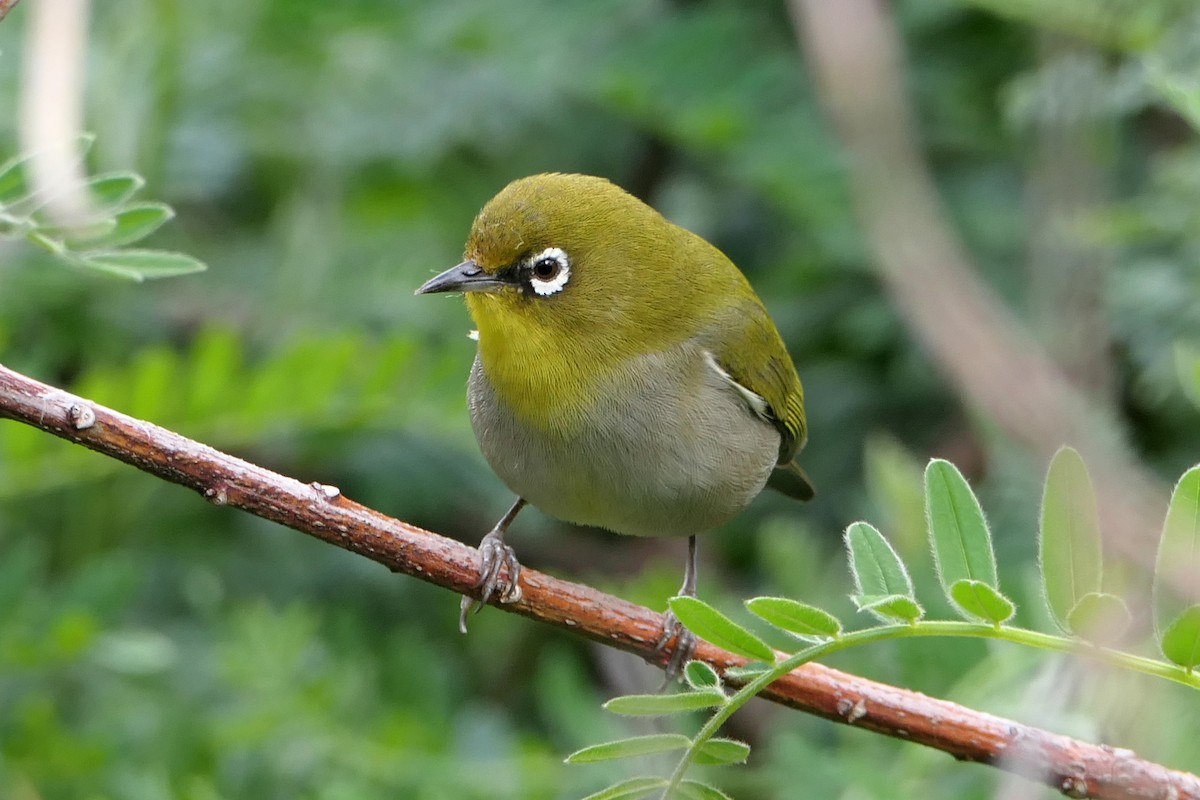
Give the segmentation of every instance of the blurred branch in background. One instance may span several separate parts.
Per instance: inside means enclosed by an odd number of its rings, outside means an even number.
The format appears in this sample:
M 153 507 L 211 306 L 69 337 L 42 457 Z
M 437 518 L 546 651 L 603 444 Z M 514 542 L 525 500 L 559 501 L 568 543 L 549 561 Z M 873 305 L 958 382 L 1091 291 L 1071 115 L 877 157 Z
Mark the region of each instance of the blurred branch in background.
M 1051 109 L 1031 120 L 1027 140 L 1031 141 L 1032 159 L 1029 169 L 1029 221 L 1030 227 L 1029 296 L 1039 339 L 1069 379 L 1093 400 L 1111 410 L 1115 409 L 1114 385 L 1110 359 L 1111 341 L 1106 305 L 1109 272 L 1113 259 L 1110 247 L 1083 238 L 1086 220 L 1112 198 L 1107 182 L 1115 148 L 1115 126 L 1110 116 L 1099 115 L 1085 81 L 1095 82 L 1100 57 L 1094 48 L 1057 33 L 1043 33 L 1038 40 L 1040 68 L 1059 79 L 1052 83 L 1058 92 Z
M 0 21 L 2 21 L 7 14 L 20 0 L 0 0 Z
M 127 463 L 163 479 L 199 491 L 213 504 L 237 507 L 367 557 L 389 568 L 464 594 L 476 592 L 477 562 L 475 550 L 455 541 L 387 517 L 342 497 L 336 488 L 296 481 L 220 452 L 149 423 L 131 418 L 0 366 L 0 417 L 16 420 Z M 1132 751 L 1094 745 L 818 665 L 809 663 L 772 684 L 761 696 L 786 706 L 947 752 L 957 759 L 982 762 L 1039 781 L 1074 797 L 1133 798 L 1167 790 L 1176 798 L 1200 798 L 1200 778 L 1140 759 Z M 663 618 L 657 613 L 586 586 L 563 581 L 529 569 L 522 570 L 522 600 L 499 607 L 664 664 L 666 653 L 654 653 Z M 722 672 L 747 661 L 701 640 L 694 655 Z
M 82 224 L 93 215 L 93 202 L 87 190 L 82 162 L 83 152 L 66 146 L 50 146 L 76 141 L 83 132 L 85 76 L 90 0 L 39 0 L 30 5 L 22 74 L 18 120 L 20 148 L 30 154 L 29 166 L 30 182 L 35 193 L 44 200 L 43 213 L 59 225 Z
M 924 161 L 909 103 L 902 46 L 888 4 L 870 0 L 790 0 L 790 11 L 819 85 L 821 97 L 846 149 L 855 204 L 879 274 L 897 309 L 919 341 L 952 380 L 967 404 L 1001 427 L 1045 463 L 1062 443 L 1073 444 L 1093 466 L 1105 534 L 1115 550 L 1142 566 L 1152 565 L 1155 548 L 1149 521 L 1162 517 L 1167 490 L 1136 458 L 1110 405 L 1085 392 L 1100 380 L 1092 376 L 1081 386 L 1071 381 L 1077 370 L 1093 363 L 1095 354 L 1071 346 L 1066 373 L 980 279 L 962 242 L 948 224 L 932 178 Z M 1056 208 L 1041 227 L 1063 224 L 1086 201 L 1078 195 L 1060 196 L 1057 188 L 1077 166 L 1067 161 L 1045 176 L 1039 190 L 1041 201 Z M 1071 318 L 1072 312 L 1095 304 L 1098 286 L 1072 287 L 1069 297 L 1057 291 L 1054 310 L 1064 325 L 1092 327 L 1086 318 Z M 1041 159 L 1060 146 L 1050 138 L 1073 133 L 1046 132 L 1039 147 Z M 1051 257 L 1043 243 L 1035 247 L 1035 261 Z M 1099 283 L 1094 273 L 1061 279 Z M 1084 263 L 1088 255 L 1079 252 L 1064 269 Z M 1101 347 L 1104 339 L 1087 343 L 1089 348 Z

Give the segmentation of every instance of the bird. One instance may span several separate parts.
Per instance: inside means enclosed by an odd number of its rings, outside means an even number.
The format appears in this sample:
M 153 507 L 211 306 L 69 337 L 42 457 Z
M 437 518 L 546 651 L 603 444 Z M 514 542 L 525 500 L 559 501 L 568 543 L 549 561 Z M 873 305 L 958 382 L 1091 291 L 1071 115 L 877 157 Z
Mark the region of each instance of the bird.
M 416 294 L 462 293 L 476 328 L 477 352 L 469 374 L 467 397 L 471 425 L 485 460 L 518 499 L 480 542 L 479 601 L 463 596 L 459 627 L 465 634 L 468 613 L 495 597 L 504 604 L 520 600 L 520 563 L 504 535 L 526 503 L 560 520 L 633 536 L 688 538 L 688 552 L 680 595 L 697 595 L 696 536 L 716 528 L 743 510 L 767 485 L 803 502 L 815 496 L 812 483 L 795 458 L 808 439 L 802 384 L 775 324 L 743 273 L 716 247 L 605 178 L 582 174 L 542 173 L 512 181 L 482 207 L 471 226 L 462 262 L 423 283 Z M 667 661 L 668 682 L 691 655 L 696 640 L 668 610 L 654 656 L 675 642 Z

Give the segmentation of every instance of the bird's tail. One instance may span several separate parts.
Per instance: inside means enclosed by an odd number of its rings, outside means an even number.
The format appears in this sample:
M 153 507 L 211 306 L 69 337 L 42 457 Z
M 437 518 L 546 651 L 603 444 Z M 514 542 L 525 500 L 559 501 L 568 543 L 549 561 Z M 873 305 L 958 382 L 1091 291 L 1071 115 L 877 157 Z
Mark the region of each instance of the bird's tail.
M 813 499 L 815 492 L 812 482 L 804 470 L 797 462 L 793 460 L 774 469 L 768 479 L 767 486 L 791 498 L 805 502 Z

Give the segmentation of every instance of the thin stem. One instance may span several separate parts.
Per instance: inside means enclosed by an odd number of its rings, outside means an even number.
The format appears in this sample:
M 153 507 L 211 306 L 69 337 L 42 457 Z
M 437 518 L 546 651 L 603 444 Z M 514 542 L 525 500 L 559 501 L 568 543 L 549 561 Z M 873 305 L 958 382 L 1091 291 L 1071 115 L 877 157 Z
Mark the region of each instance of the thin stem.
M 1136 655 L 1088 644 L 1079 640 L 1016 627 L 960 621 L 925 620 L 909 625 L 885 625 L 846 633 L 835 639 L 813 645 L 798 651 L 747 683 L 713 714 L 693 739 L 673 771 L 662 797 L 666 800 L 681 781 L 700 747 L 714 736 L 725 722 L 749 700 L 775 681 L 803 664 L 834 653 L 875 642 L 924 637 L 950 637 L 981 638 L 1011 642 L 1050 651 L 1076 653 L 1093 657 L 1110 664 L 1200 689 L 1200 675 L 1185 668 Z

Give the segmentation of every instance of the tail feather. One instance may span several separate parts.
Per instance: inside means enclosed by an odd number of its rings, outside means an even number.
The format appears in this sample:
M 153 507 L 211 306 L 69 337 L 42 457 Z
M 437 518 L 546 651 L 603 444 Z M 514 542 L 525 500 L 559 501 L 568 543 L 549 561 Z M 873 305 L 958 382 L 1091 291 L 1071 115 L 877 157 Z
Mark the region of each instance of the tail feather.
M 804 470 L 793 460 L 774 469 L 768 479 L 767 486 L 772 489 L 794 499 L 807 502 L 813 499 L 815 495 L 815 490 L 810 479 Z

